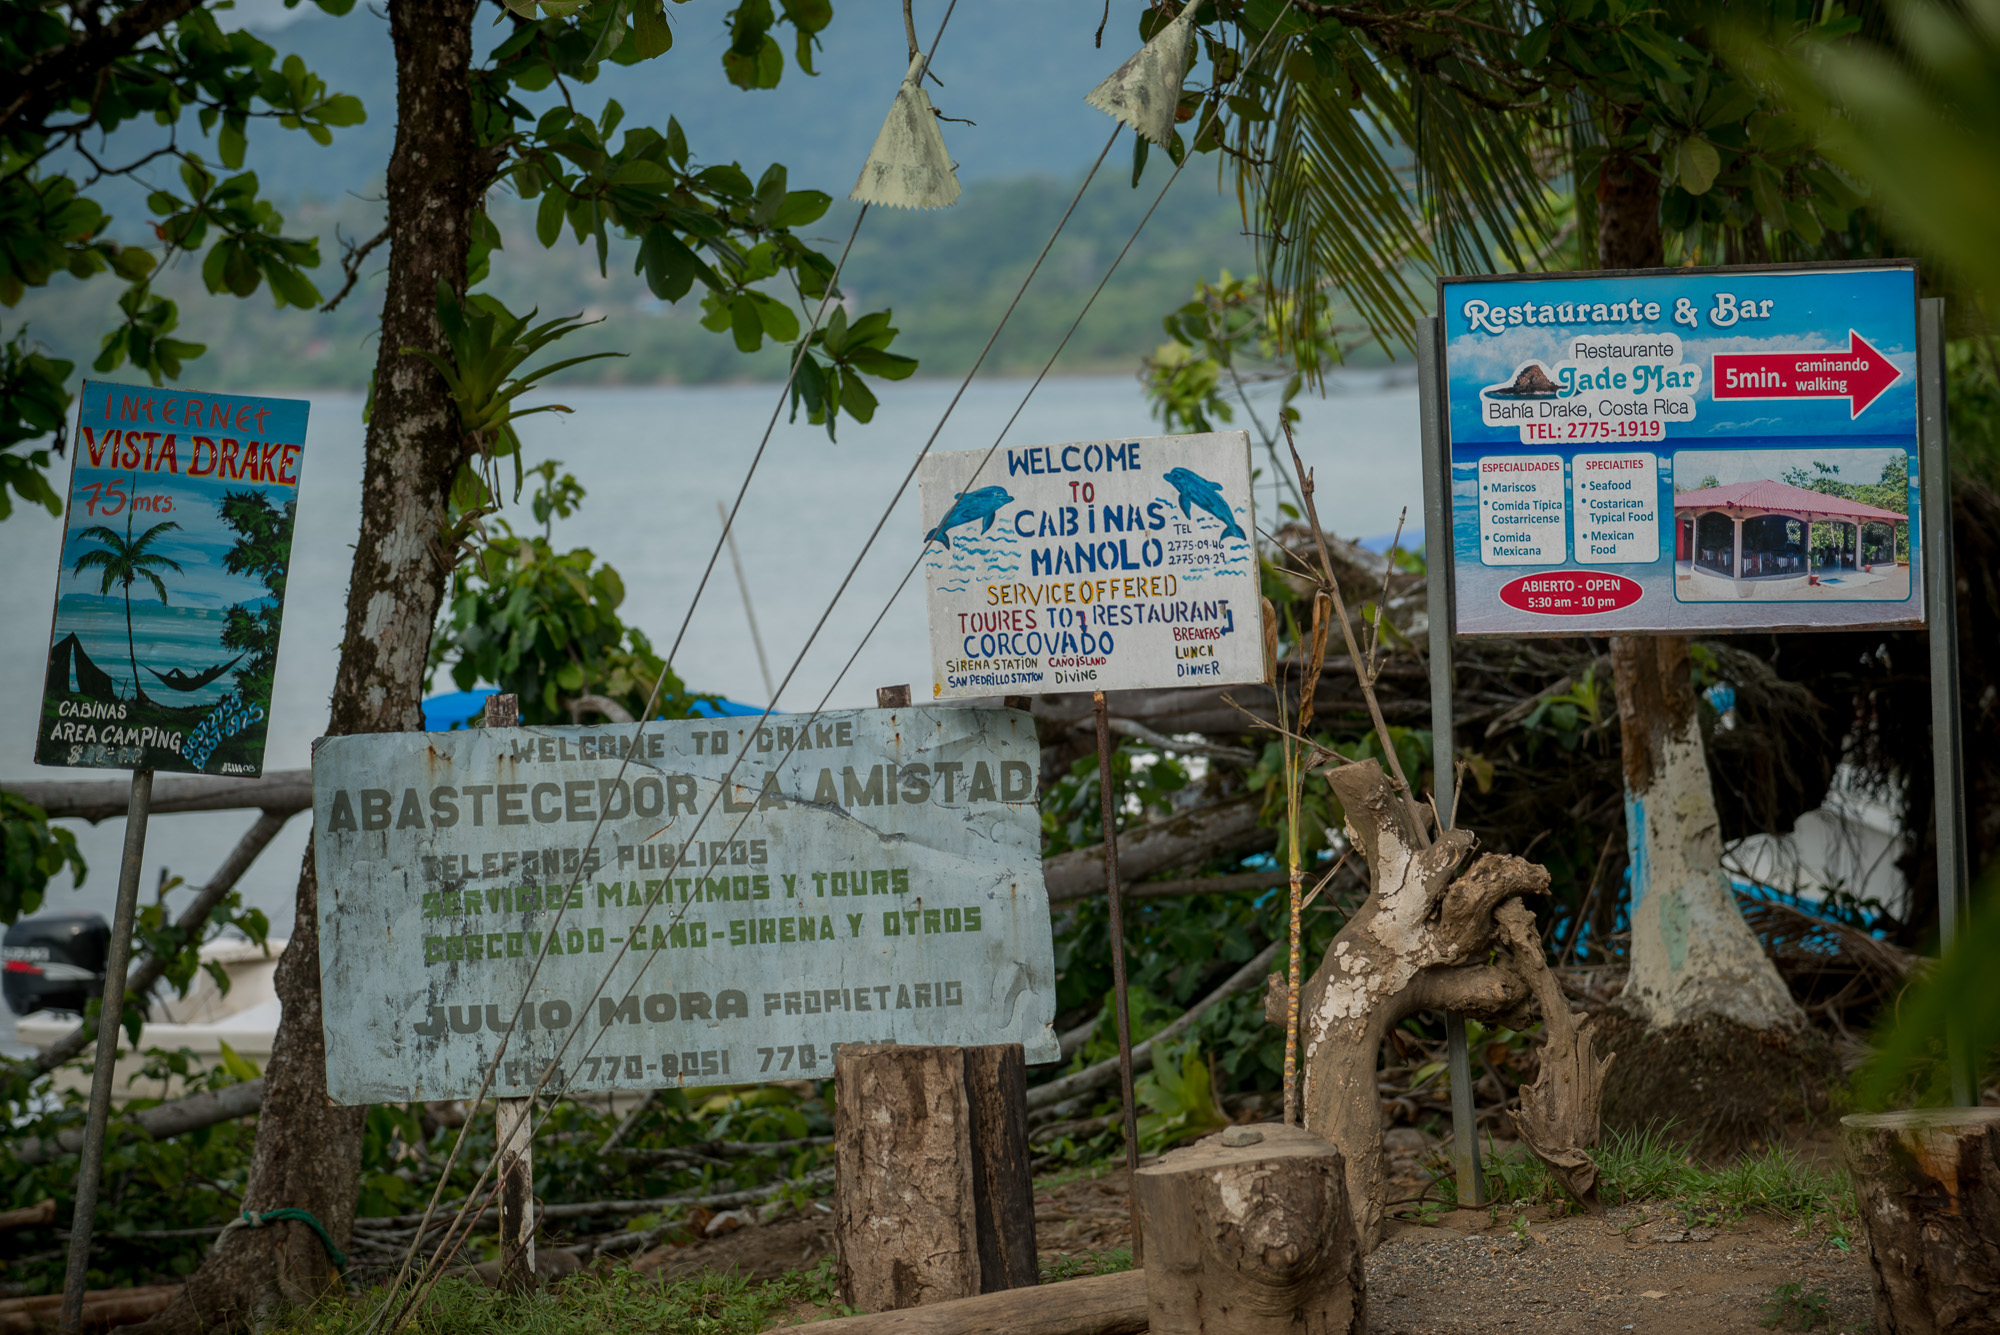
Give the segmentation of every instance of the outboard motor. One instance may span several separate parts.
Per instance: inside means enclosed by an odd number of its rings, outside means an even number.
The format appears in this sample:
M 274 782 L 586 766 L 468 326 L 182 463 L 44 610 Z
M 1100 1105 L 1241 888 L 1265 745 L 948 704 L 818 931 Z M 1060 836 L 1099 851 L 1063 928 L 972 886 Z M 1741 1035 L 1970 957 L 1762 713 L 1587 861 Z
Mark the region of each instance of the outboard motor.
M 109 925 L 101 915 L 93 913 L 60 913 L 22 920 L 7 929 L 0 951 L 0 988 L 10 1009 L 21 1016 L 43 1009 L 84 1013 L 88 1000 L 101 994 L 110 934 Z

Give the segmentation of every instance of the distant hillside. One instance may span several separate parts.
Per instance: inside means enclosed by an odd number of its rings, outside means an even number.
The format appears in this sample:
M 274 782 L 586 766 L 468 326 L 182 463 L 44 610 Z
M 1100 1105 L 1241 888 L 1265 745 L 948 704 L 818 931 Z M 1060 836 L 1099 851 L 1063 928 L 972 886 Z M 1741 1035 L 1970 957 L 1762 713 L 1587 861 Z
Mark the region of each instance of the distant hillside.
M 896 347 L 923 360 L 921 374 L 959 373 L 970 364 L 1075 189 L 1075 181 L 1034 178 L 971 184 L 953 209 L 928 213 L 874 210 L 864 224 L 841 285 L 865 309 L 891 306 L 902 334 Z M 690 383 L 737 378 L 782 378 L 786 364 L 780 351 L 745 359 L 728 338 L 699 327 L 698 291 L 673 308 L 656 301 L 632 271 L 633 246 L 613 246 L 607 278 L 597 275 L 595 249 L 564 241 L 551 251 L 535 243 L 529 209 L 503 201 L 495 209 L 506 242 L 488 287 L 517 310 L 538 307 L 546 315 L 586 312 L 605 321 L 564 344 L 564 355 L 605 348 L 632 354 L 579 367 L 560 383 Z M 208 354 L 187 366 L 184 383 L 215 388 L 364 388 L 374 362 L 373 332 L 380 301 L 380 267 L 331 315 L 274 308 L 263 294 L 243 301 L 206 296 L 191 266 L 164 275 L 158 290 L 181 303 L 181 336 L 209 345 Z M 1252 263 L 1235 202 L 1215 195 L 1212 170 L 1189 170 L 1171 193 L 1064 355 L 1058 371 L 1129 370 L 1162 339 L 1161 315 L 1188 298 L 1194 283 L 1226 266 L 1243 273 Z M 1163 160 L 1156 157 L 1139 192 L 1130 189 L 1129 166 L 1100 173 L 988 361 L 989 371 L 1038 370 L 1165 178 Z M 62 278 L 12 311 L 56 354 L 86 366 L 111 319 L 117 288 L 101 281 L 82 287 Z M 330 291 L 335 229 L 347 237 L 371 235 L 380 225 L 377 205 L 351 199 L 293 206 L 292 226 L 322 235 L 321 287 Z M 844 201 L 808 232 L 836 255 L 854 216 Z
M 922 374 L 952 374 L 969 365 L 1113 124 L 1081 98 L 1136 45 L 1137 0 L 1117 0 L 1102 51 L 1090 44 L 1100 8 L 1067 0 L 1010 0 L 1004 5 L 959 4 L 939 52 L 937 102 L 947 114 L 978 122 L 944 127 L 967 191 L 955 207 L 938 213 L 873 212 L 856 246 L 842 285 L 862 307 L 893 306 L 902 350 L 923 360 Z M 619 98 L 627 127 L 679 118 L 700 159 L 740 162 L 756 177 L 770 160 L 788 164 L 793 185 L 825 189 L 842 202 L 811 232 L 836 254 L 854 215 L 844 200 L 906 66 L 900 9 L 892 0 L 840 0 L 813 78 L 789 68 L 778 89 L 750 93 L 728 86 L 718 65 L 728 3 L 698 0 L 671 7 L 676 49 L 639 70 L 610 67 L 595 84 L 570 90 L 580 109 Z M 384 18 L 361 5 L 342 18 L 255 2 L 244 13 L 270 41 L 301 56 L 335 88 L 361 96 L 370 116 L 326 148 L 268 126 L 251 127 L 251 159 L 269 196 L 284 203 L 288 231 L 318 233 L 326 262 L 315 277 L 330 293 L 342 237 L 368 237 L 380 228 L 380 183 L 394 128 L 392 57 Z M 743 359 L 728 338 L 699 328 L 698 294 L 672 309 L 654 301 L 631 270 L 631 247 L 614 248 L 607 278 L 597 275 L 594 250 L 564 243 L 551 253 L 535 244 L 529 213 L 496 193 L 494 213 L 509 241 L 488 287 L 518 308 L 606 317 L 564 352 L 616 348 L 632 355 L 579 368 L 570 382 L 679 383 L 784 375 L 782 353 Z M 208 355 L 188 364 L 185 382 L 219 388 L 364 387 L 374 361 L 373 330 L 379 303 L 379 266 L 333 315 L 206 296 L 192 270 L 164 274 L 158 289 L 181 303 L 181 336 L 209 345 Z M 1234 199 L 1218 196 L 1210 163 L 1187 171 L 1066 353 L 1058 371 L 1129 369 L 1162 338 L 1159 318 L 1224 266 L 1242 272 L 1252 264 Z M 1037 370 L 1165 178 L 1164 155 L 1155 154 L 1140 190 L 1130 188 L 1130 134 L 1123 137 L 987 363 L 995 371 Z M 110 319 L 115 288 L 103 280 L 81 289 L 62 279 L 9 312 L 59 355 L 87 366 Z M 137 187 L 113 199 L 120 234 L 138 234 L 145 215 Z M 919 0 L 917 22 L 927 43 L 944 6 Z

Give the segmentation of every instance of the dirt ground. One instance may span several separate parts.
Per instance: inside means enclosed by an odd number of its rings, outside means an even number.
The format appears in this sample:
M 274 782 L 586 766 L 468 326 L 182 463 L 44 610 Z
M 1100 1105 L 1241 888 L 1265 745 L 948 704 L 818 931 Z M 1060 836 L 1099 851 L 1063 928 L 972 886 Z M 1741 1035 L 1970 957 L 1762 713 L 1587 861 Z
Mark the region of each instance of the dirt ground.
M 1534 1330 L 1539 1335 L 1632 1331 L 1636 1335 L 1705 1335 L 1761 1331 L 1768 1303 L 1779 1286 L 1796 1283 L 1806 1295 L 1824 1293 L 1831 1335 L 1869 1331 L 1873 1300 L 1864 1239 L 1849 1252 L 1764 1215 L 1692 1228 L 1665 1202 L 1617 1208 L 1600 1217 L 1550 1218 L 1547 1210 L 1497 1212 L 1484 1209 L 1447 1212 L 1428 1225 L 1397 1223 L 1366 1264 L 1372 1335 L 1463 1335 Z M 673 1277 L 711 1266 L 763 1279 L 812 1264 L 831 1251 L 830 1215 L 816 1211 L 729 1232 L 690 1247 L 657 1249 L 640 1263 Z M 1130 1242 L 1130 1218 L 1123 1171 L 1037 1188 L 1036 1223 L 1045 1271 Z

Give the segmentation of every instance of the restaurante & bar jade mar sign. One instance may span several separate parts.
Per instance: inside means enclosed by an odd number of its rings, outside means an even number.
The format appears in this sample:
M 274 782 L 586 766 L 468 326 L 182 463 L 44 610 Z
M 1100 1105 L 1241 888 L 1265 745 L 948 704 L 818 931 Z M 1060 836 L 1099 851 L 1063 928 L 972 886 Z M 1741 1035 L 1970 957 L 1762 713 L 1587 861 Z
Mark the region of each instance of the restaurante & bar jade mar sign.
M 1054 966 L 1035 797 L 1039 752 L 1031 718 L 1015 710 L 917 707 L 745 720 L 686 720 L 616 728 L 544 727 L 334 737 L 319 744 L 312 768 L 328 1093 L 339 1104 L 470 1097 L 519 1012 L 491 1094 L 526 1096 L 550 1061 L 560 1067 L 549 1088 L 643 1089 L 830 1076 L 837 1043 L 1024 1044 L 1029 1063 L 1056 1060 Z
M 1916 379 L 1917 280 L 1911 264 L 1870 264 L 1447 279 L 1440 284 L 1449 449 L 1450 525 L 1457 632 L 1464 634 L 1541 635 L 1922 625 L 1924 613 Z

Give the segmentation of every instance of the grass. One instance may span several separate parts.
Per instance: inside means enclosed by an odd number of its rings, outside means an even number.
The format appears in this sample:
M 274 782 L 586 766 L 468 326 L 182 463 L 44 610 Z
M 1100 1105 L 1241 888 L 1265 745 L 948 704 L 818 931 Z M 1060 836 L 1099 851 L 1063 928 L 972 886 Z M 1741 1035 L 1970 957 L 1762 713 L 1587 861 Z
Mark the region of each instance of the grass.
M 1787 1329 L 1805 1331 L 1832 1324 L 1831 1295 L 1823 1288 L 1807 1291 L 1802 1282 L 1793 1281 L 1780 1285 L 1765 1301 L 1760 1325 L 1768 1329 Z
M 1614 1135 L 1594 1153 L 1600 1169 L 1599 1197 L 1607 1206 L 1657 1200 L 1675 1204 L 1688 1225 L 1729 1223 L 1753 1212 L 1776 1216 L 1809 1229 L 1826 1228 L 1831 1244 L 1846 1249 L 1858 1217 L 1852 1185 L 1845 1172 L 1823 1170 L 1781 1146 L 1741 1157 L 1717 1169 L 1698 1163 L 1656 1127 L 1639 1133 Z M 1522 1150 L 1487 1160 L 1488 1198 L 1497 1204 L 1569 1206 L 1569 1198 L 1546 1167 Z
M 831 1258 L 814 1267 L 764 1284 L 714 1272 L 666 1281 L 621 1267 L 587 1271 L 569 1277 L 543 1293 L 524 1297 L 505 1294 L 456 1276 L 441 1280 L 406 1330 L 422 1335 L 598 1335 L 607 1330 L 658 1330 L 683 1335 L 748 1335 L 763 1330 L 772 1319 L 807 1303 L 840 1316 Z M 386 1293 L 377 1290 L 332 1300 L 288 1314 L 268 1328 L 276 1335 L 352 1335 L 366 1328 Z

